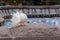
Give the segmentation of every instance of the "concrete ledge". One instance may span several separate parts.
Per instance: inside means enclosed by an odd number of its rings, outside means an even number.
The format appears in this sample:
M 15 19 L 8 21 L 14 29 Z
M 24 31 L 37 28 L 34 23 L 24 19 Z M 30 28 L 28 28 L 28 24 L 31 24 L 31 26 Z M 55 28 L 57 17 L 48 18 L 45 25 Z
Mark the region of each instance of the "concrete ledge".
M 5 36 L 4 38 L 0 38 L 0 40 L 12 40 L 12 38 L 8 37 L 6 38 Z
M 0 6 L 0 10 L 3 9 L 15 9 L 26 8 L 60 8 L 60 5 L 46 5 L 42 6 Z
M 59 36 L 55 37 L 31 37 L 23 38 L 19 37 L 13 38 L 0 38 L 0 40 L 60 40 L 60 36 L 58 37 Z
M 52 26 L 42 23 L 36 23 L 32 24 L 29 24 L 25 26 L 20 26 L 14 27 L 10 29 L 4 28 L 5 27 L 2 28 L 1 26 L 0 30 L 0 39 L 3 40 L 60 40 L 60 31 L 56 26 Z M 7 34 L 9 36 L 6 36 L 2 37 L 1 35 L 6 35 Z
M 13 40 L 60 40 L 60 37 L 36 37 L 26 38 L 22 38 L 18 37 Z

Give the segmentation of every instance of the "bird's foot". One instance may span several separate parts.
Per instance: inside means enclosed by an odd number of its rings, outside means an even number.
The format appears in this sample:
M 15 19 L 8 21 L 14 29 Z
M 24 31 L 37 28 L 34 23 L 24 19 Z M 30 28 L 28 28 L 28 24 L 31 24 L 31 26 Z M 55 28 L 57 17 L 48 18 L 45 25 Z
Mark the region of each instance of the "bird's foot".
M 24 26 L 28 25 L 28 23 L 21 23 L 20 26 Z

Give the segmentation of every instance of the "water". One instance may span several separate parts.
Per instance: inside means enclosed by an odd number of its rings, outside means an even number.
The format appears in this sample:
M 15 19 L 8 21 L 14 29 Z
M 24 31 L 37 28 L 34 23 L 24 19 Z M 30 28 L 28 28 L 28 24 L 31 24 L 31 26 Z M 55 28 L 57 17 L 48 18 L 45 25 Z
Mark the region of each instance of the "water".
M 24 13 L 29 14 L 55 14 L 60 12 L 60 10 L 59 12 L 60 8 L 59 10 L 51 9 L 47 10 L 49 9 L 23 9 L 25 10 L 19 9 L 11 9 L 7 10 L 0 10 L 0 16 L 2 16 L 11 15 L 17 11 L 18 11 L 22 10 Z M 28 20 L 29 22 L 30 23 L 42 23 L 40 22 L 53 26 L 57 25 L 56 24 L 56 20 L 60 25 L 60 17 L 55 20 L 53 19 L 52 21 L 52 18 L 28 18 L 27 22 Z M 9 19 L 5 20 L 5 21 L 4 25 L 9 28 L 10 27 L 12 27 L 12 21 Z
M 12 26 L 12 21 L 10 19 L 6 19 L 4 23 L 4 26 L 7 28 L 11 28 Z
M 30 25 L 32 23 L 44 23 L 49 25 L 54 26 L 56 25 L 56 21 L 60 24 L 60 18 L 59 18 L 55 21 L 56 20 L 52 20 L 51 18 L 30 18 L 26 21 L 29 21 Z M 9 19 L 7 19 L 4 24 L 4 25 L 8 27 L 8 28 L 12 26 L 12 21 Z
M 29 23 L 41 23 L 41 22 L 52 26 L 56 26 L 57 22 L 56 24 L 57 21 L 60 25 L 60 19 L 58 17 L 57 20 L 52 20 L 52 18 L 30 18 L 28 19 Z

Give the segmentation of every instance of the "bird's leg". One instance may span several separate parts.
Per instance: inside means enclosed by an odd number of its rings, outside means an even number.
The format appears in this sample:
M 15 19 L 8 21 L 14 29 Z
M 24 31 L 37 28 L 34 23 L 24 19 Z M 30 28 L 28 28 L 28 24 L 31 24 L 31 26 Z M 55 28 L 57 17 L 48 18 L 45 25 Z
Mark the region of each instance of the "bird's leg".
M 24 22 L 24 25 L 28 25 L 28 23 L 26 22 Z
M 21 25 L 24 26 L 26 24 L 23 22 L 21 22 Z
M 19 25 L 22 26 L 23 24 L 23 22 L 20 22 Z
M 24 26 L 27 25 L 27 22 L 20 22 L 20 26 Z

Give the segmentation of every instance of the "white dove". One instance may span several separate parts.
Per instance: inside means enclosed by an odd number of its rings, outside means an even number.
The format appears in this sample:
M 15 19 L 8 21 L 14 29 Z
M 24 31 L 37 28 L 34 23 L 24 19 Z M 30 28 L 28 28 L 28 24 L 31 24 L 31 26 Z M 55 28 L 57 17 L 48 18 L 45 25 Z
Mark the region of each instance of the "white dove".
M 28 19 L 26 14 L 22 13 L 24 12 L 18 12 L 18 11 L 12 15 L 12 20 L 11 18 L 12 24 L 12 26 L 22 25 L 26 25 L 27 23 L 27 19 Z

